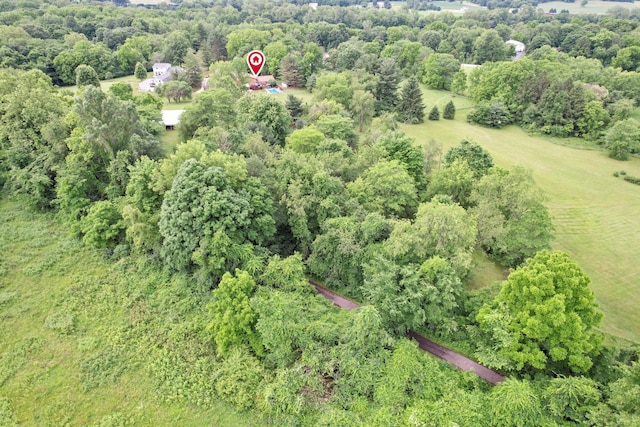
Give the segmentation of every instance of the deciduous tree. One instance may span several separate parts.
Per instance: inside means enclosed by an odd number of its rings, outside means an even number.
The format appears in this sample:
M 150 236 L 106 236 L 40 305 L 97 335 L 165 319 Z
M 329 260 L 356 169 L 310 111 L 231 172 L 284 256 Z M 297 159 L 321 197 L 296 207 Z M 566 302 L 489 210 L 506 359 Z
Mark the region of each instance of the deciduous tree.
M 226 357 L 234 346 L 248 347 L 258 355 L 263 355 L 263 347 L 255 327 L 257 320 L 257 315 L 250 305 L 250 299 L 256 286 L 254 281 L 247 271 L 236 270 L 234 275 L 228 272 L 224 274 L 217 288 L 213 292 L 213 300 L 209 307 L 212 318 L 208 328 L 213 332 L 218 355 Z
M 510 368 L 519 371 L 530 368 L 570 371 L 578 373 L 587 371 L 592 365 L 592 357 L 598 353 L 602 339 L 595 331 L 602 318 L 602 313 L 598 310 L 593 293 L 589 288 L 590 279 L 567 254 L 556 251 L 552 252 L 543 250 L 521 267 L 512 272 L 491 306 L 485 305 L 476 316 L 482 329 L 494 336 L 500 335 L 502 339 L 496 339 L 494 351 L 510 361 Z

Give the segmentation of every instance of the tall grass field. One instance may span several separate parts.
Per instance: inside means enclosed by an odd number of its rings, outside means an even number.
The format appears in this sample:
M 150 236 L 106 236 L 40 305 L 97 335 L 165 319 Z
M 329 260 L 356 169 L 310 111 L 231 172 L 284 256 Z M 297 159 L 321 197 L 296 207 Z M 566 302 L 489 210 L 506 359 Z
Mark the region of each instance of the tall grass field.
M 212 358 L 210 349 L 197 347 L 191 336 L 196 333 L 191 326 L 194 315 L 206 315 L 206 310 L 193 309 L 203 305 L 182 283 L 141 267 L 105 260 L 103 252 L 86 248 L 51 216 L 26 212 L 22 203 L 0 199 L 0 427 L 25 426 L 59 427 L 64 426 L 204 426 L 227 425 L 239 426 L 270 425 L 259 414 L 238 412 L 212 395 L 218 362 Z

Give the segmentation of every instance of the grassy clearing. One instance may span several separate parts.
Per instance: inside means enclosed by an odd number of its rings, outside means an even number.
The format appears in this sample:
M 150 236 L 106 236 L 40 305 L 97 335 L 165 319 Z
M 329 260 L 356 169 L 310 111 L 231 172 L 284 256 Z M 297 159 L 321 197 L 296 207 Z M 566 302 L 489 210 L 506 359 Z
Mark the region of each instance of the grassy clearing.
M 559 1 L 538 4 L 537 8 L 542 9 L 547 13 L 551 8 L 555 8 L 559 12 L 564 9 L 568 10 L 572 14 L 598 14 L 600 15 L 605 14 L 614 7 L 619 6 L 630 9 L 640 6 L 640 2 L 637 1 L 633 3 L 604 1 L 594 0 L 590 0 L 583 8 L 581 5 L 579 0 L 573 3 L 567 3 Z
M 165 130 L 160 136 L 161 147 L 166 155 L 172 154 L 180 141 L 179 136 L 179 132 L 176 130 Z
M 606 315 L 602 325 L 604 331 L 621 338 L 640 342 L 640 294 L 640 265 L 637 261 L 640 257 L 640 189 L 612 176 L 612 172 L 623 170 L 634 176 L 640 176 L 640 159 L 635 158 L 627 162 L 620 162 L 609 158 L 602 151 L 578 150 L 560 144 L 568 141 L 528 134 L 517 126 L 510 126 L 500 130 L 485 128 L 467 123 L 466 117 L 472 102 L 466 98 L 441 91 L 425 90 L 425 105 L 428 112 L 435 102 L 441 109 L 452 98 L 458 110 L 454 121 L 441 120 L 436 122 L 428 121 L 421 125 L 403 125 L 402 129 L 421 144 L 433 139 L 443 144 L 444 151 L 464 138 L 471 138 L 490 152 L 497 165 L 507 167 L 522 165 L 532 170 L 537 183 L 543 188 L 548 198 L 546 204 L 550 210 L 555 228 L 554 248 L 568 252 L 592 279 L 592 286 L 599 304 Z
M 0 399 L 6 399 L 20 424 L 26 426 L 98 425 L 183 426 L 207 425 L 232 426 L 268 425 L 267 421 L 253 413 L 239 413 L 217 399 L 203 399 L 214 384 L 196 368 L 205 358 L 189 358 L 194 354 L 188 346 L 189 322 L 193 322 L 181 306 L 188 302 L 173 292 L 163 275 L 104 260 L 102 252 L 85 248 L 51 217 L 27 212 L 19 202 L 2 200 L 0 204 L 0 351 Z M 195 385 L 201 389 L 203 400 L 197 407 L 185 396 Z M 180 373 L 188 373 L 192 367 L 191 377 L 183 378 Z M 168 306 L 164 299 L 171 299 L 175 303 Z M 175 354 L 180 356 L 175 360 L 169 357 Z M 216 366 L 204 365 L 211 371 Z
M 472 262 L 472 269 L 469 275 L 466 279 L 465 283 L 467 290 L 478 289 L 490 285 L 496 282 L 501 282 L 507 279 L 507 271 L 492 260 L 481 250 L 476 250 L 473 255 Z

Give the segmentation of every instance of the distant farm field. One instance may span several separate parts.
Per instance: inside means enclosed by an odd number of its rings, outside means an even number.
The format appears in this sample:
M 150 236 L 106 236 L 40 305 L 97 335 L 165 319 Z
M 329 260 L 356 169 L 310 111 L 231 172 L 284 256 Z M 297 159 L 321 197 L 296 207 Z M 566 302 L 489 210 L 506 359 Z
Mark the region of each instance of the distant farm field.
M 604 14 L 612 8 L 616 6 L 620 6 L 629 9 L 640 7 L 640 2 L 637 1 L 632 3 L 628 2 L 615 2 L 609 1 L 589 0 L 587 4 L 583 7 L 580 2 L 577 0 L 573 3 L 567 3 L 558 1 L 543 3 L 539 3 L 537 7 L 538 9 L 542 9 L 547 13 L 551 8 L 555 8 L 559 12 L 564 9 L 568 10 L 572 14 Z
M 635 158 L 625 163 L 608 158 L 605 152 L 573 148 L 565 145 L 573 141 L 529 135 L 518 127 L 512 126 L 499 130 L 472 125 L 466 122 L 466 116 L 471 106 L 471 101 L 448 92 L 425 90 L 425 107 L 428 112 L 435 103 L 441 109 L 452 98 L 458 110 L 455 120 L 428 121 L 421 125 L 403 125 L 402 129 L 420 143 L 425 143 L 431 139 L 441 142 L 445 151 L 464 138 L 471 138 L 489 151 L 497 165 L 506 167 L 522 165 L 532 170 L 536 181 L 544 190 L 548 198 L 546 204 L 550 210 L 556 230 L 553 248 L 569 253 L 592 279 L 592 286 L 599 304 L 606 315 L 602 325 L 603 330 L 617 337 L 640 342 L 640 240 L 640 188 L 612 175 L 617 171 L 624 171 L 628 174 L 640 177 L 640 159 Z

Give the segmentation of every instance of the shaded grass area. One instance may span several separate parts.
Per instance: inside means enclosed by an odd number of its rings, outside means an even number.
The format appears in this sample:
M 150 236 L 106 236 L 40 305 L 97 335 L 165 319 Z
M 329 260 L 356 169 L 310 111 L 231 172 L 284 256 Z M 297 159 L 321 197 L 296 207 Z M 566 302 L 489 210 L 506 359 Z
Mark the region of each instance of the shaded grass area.
M 166 156 L 167 155 L 172 154 L 175 150 L 175 148 L 178 144 L 180 142 L 179 133 L 177 130 L 165 130 L 159 137 L 162 149 Z
M 468 276 L 465 281 L 466 288 L 469 290 L 482 288 L 497 282 L 501 282 L 507 279 L 508 274 L 507 270 L 488 257 L 482 250 L 477 250 L 473 253 L 472 264 L 472 268 Z
M 472 101 L 443 91 L 425 90 L 425 107 L 428 112 L 436 102 L 440 109 L 451 98 L 458 109 L 455 121 L 441 120 L 436 122 L 428 121 L 420 125 L 401 125 L 402 129 L 422 145 L 432 139 L 442 144 L 444 152 L 464 138 L 472 139 L 489 151 L 498 166 L 509 167 L 520 164 L 532 170 L 535 179 L 548 196 L 547 204 L 556 230 L 553 248 L 568 252 L 589 276 L 598 302 L 605 315 L 602 325 L 604 331 L 618 337 L 640 342 L 640 279 L 640 243 L 640 189 L 612 176 L 613 171 L 624 170 L 634 176 L 640 176 L 640 159 L 635 158 L 627 162 L 621 162 L 611 159 L 602 151 L 580 150 L 558 144 L 557 139 L 529 134 L 517 126 L 509 126 L 503 129 L 489 129 L 467 123 L 466 116 Z
M 216 360 L 200 339 L 190 338 L 199 331 L 192 326 L 203 311 L 194 309 L 202 303 L 178 281 L 152 270 L 104 260 L 104 253 L 83 247 L 51 216 L 30 213 L 17 201 L 0 200 L 0 351 L 0 396 L 8 400 L 20 424 L 26 426 L 98 425 L 183 426 L 209 425 L 224 426 L 270 425 L 259 414 L 237 412 L 213 395 Z

